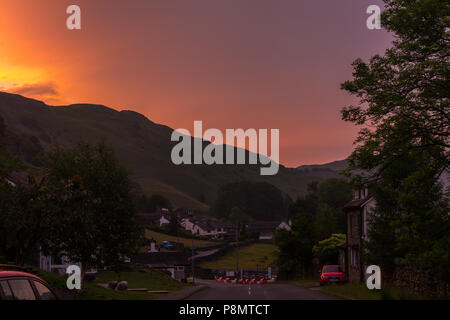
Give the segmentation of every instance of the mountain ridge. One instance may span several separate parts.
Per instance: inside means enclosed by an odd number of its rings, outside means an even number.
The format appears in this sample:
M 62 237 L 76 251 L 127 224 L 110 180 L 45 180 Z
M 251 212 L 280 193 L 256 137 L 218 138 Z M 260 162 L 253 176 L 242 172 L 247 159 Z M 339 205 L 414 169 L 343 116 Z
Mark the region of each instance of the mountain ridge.
M 8 129 L 18 135 L 27 135 L 34 138 L 46 149 L 55 143 L 70 146 L 82 139 L 90 143 L 95 143 L 102 139 L 113 147 L 122 163 L 131 170 L 133 180 L 141 186 L 143 192 L 147 194 L 160 194 L 167 197 L 177 206 L 206 211 L 215 200 L 218 188 L 223 184 L 239 181 L 266 181 L 278 187 L 282 192 L 294 198 L 305 193 L 307 184 L 313 181 L 320 181 L 328 178 L 341 176 L 334 170 L 305 170 L 305 165 L 298 168 L 287 168 L 281 164 L 278 174 L 274 176 L 260 176 L 258 165 L 183 165 L 177 166 L 172 163 L 170 157 L 172 146 L 177 144 L 170 139 L 173 129 L 162 124 L 157 124 L 138 112 L 131 110 L 118 111 L 103 105 L 91 104 L 73 104 L 66 106 L 50 106 L 40 101 L 0 91 L 0 114 L 3 118 Z M 206 203 L 201 202 L 204 198 Z

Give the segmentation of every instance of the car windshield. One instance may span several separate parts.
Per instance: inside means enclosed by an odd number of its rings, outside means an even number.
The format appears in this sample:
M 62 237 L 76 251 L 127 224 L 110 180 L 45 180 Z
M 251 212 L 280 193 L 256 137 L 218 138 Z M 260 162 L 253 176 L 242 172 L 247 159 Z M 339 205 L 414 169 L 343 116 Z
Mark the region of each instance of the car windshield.
M 334 266 L 330 267 L 324 267 L 323 271 L 324 273 L 328 273 L 341 272 L 341 268 L 338 266 Z

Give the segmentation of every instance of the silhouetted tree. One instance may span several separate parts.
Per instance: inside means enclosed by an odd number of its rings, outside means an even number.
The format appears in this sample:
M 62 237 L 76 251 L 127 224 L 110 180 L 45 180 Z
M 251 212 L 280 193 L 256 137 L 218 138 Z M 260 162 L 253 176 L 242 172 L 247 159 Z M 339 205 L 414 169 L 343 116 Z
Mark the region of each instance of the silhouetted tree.
M 59 204 L 55 214 L 55 221 L 51 229 L 51 235 L 43 245 L 44 249 L 55 252 L 64 252 L 71 261 L 78 261 L 82 263 L 82 274 L 91 267 L 110 266 L 117 265 L 124 257 L 133 253 L 139 244 L 141 231 L 135 218 L 136 211 L 131 192 L 131 184 L 128 171 L 119 163 L 112 149 L 102 142 L 94 146 L 81 142 L 74 147 L 65 149 L 58 147 L 49 152 L 48 159 L 48 176 L 52 184 L 58 187 L 62 190 Z
M 246 181 L 242 182 L 231 183 L 223 186 L 219 189 L 217 198 L 214 204 L 213 210 L 216 216 L 227 219 L 233 207 L 241 208 L 247 215 L 256 220 L 277 220 L 285 217 L 285 213 L 284 200 L 280 190 L 271 184 L 263 182 L 251 182 Z
M 371 242 L 367 244 L 368 259 L 378 261 L 383 257 L 384 269 L 393 267 L 395 258 L 402 258 L 402 262 L 427 270 L 449 274 L 450 258 L 448 251 L 450 236 L 449 202 L 439 184 L 439 177 L 444 170 L 448 170 L 450 163 L 450 73 L 449 69 L 450 43 L 450 31 L 449 24 L 450 2 L 446 0 L 384 0 L 386 9 L 381 18 L 384 27 L 395 35 L 393 46 L 385 51 L 384 55 L 375 55 L 367 63 L 358 58 L 353 64 L 353 79 L 342 84 L 342 88 L 360 99 L 359 105 L 346 107 L 342 111 L 342 119 L 362 126 L 356 141 L 357 146 L 349 159 L 349 172 L 357 184 L 372 184 L 378 208 L 369 226 Z

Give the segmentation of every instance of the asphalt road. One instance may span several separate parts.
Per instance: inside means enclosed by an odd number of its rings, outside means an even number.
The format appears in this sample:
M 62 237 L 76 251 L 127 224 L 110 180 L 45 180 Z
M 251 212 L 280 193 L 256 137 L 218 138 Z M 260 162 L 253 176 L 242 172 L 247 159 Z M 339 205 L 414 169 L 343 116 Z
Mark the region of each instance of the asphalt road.
M 212 280 L 196 280 L 196 283 L 209 286 L 209 288 L 199 291 L 191 296 L 186 300 L 334 300 L 335 298 L 327 295 L 317 290 L 302 288 L 298 286 L 290 284 L 279 284 L 247 285 L 223 283 L 219 283 Z

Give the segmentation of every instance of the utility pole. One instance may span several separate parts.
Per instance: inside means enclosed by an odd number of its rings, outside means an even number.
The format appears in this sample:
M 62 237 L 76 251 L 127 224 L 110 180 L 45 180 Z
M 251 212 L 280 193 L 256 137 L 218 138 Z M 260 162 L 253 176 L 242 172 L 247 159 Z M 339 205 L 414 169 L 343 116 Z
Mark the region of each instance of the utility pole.
M 191 240 L 192 244 L 191 245 L 192 249 L 191 258 L 192 277 L 193 284 L 195 284 L 194 275 L 195 274 L 194 271 L 195 270 L 194 267 L 194 240 L 192 236 Z
M 179 220 L 178 220 L 179 218 L 178 213 L 173 213 L 175 214 L 176 228 L 177 244 L 177 248 L 180 248 L 179 233 Z M 179 251 L 178 249 L 177 251 Z
M 236 259 L 236 277 L 238 276 L 239 270 L 239 238 L 238 234 L 239 232 L 239 223 L 237 223 L 236 226 Z

